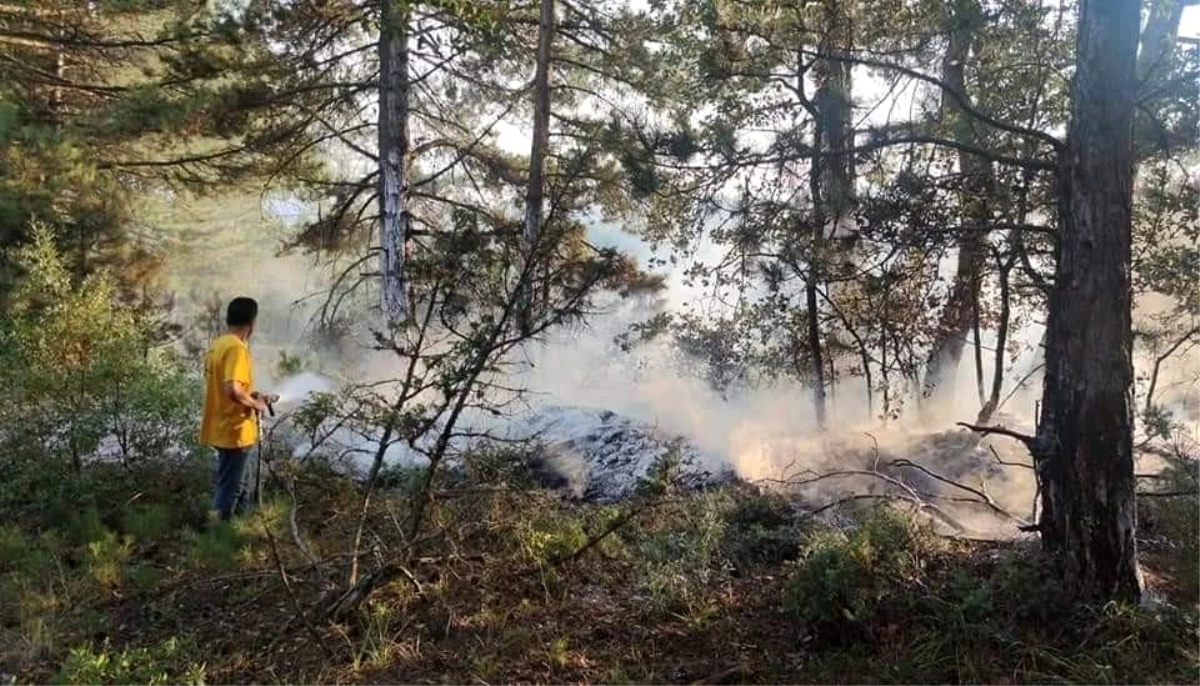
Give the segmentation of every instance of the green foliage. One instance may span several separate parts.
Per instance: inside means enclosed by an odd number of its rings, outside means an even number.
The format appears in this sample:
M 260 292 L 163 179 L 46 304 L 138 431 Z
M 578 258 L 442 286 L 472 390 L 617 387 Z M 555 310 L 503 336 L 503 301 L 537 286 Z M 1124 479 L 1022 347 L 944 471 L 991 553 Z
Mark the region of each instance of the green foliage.
M 148 541 L 157 541 L 168 533 L 173 527 L 172 513 L 169 505 L 165 503 L 151 503 L 143 505 L 136 505 L 128 509 L 122 514 L 121 525 L 121 530 L 132 536 L 135 541 L 143 542 Z
M 458 475 L 464 481 L 477 485 L 506 486 L 517 489 L 527 489 L 535 487 L 535 481 L 529 466 L 530 457 L 527 450 L 503 446 L 483 446 L 478 449 L 470 451 L 462 457 L 465 469 Z
M 667 447 L 666 451 L 652 462 L 646 473 L 638 482 L 635 488 L 635 493 L 642 497 L 653 497 L 665 495 L 673 490 L 675 482 L 679 475 L 681 462 L 681 441 L 672 441 Z
M 1187 599 L 1192 602 L 1200 601 L 1200 497 L 1200 461 L 1180 455 L 1172 460 L 1168 467 L 1147 491 L 1174 494 L 1162 497 L 1138 497 L 1139 536 L 1151 544 L 1142 546 L 1143 554 L 1150 553 L 1163 562 Z
M 583 520 L 568 513 L 549 510 L 536 517 L 532 518 L 521 526 L 518 533 L 518 540 L 522 556 L 527 560 L 539 566 L 548 566 L 568 556 L 583 546 L 589 538 L 583 527 Z
M 789 501 L 784 496 L 765 492 L 747 495 L 736 499 L 726 518 L 727 524 L 724 547 L 725 554 L 734 565 L 772 564 L 797 559 L 802 532 Z
M 298 374 L 304 370 L 306 366 L 304 358 L 297 355 L 289 355 L 286 350 L 279 350 L 279 359 L 276 365 L 276 373 L 279 378 L 284 378 Z
M 393 661 L 397 644 L 396 639 L 400 630 L 399 617 L 392 606 L 385 602 L 376 602 L 368 604 L 367 611 L 359 616 L 360 639 L 355 643 L 352 659 L 352 666 L 355 671 L 365 668 L 377 668 L 385 667 Z
M 402 495 L 415 495 L 424 483 L 428 472 L 427 468 L 416 467 L 397 464 L 386 464 L 380 470 L 377 477 L 376 487 L 382 490 L 393 490 Z
M 228 572 L 236 570 L 245 542 L 244 538 L 231 523 L 220 523 L 202 532 L 190 532 L 184 535 L 189 545 L 189 555 L 193 563 L 216 572 Z
M 121 585 L 126 573 L 126 566 L 130 556 L 133 544 L 132 538 L 119 536 L 115 532 L 105 531 L 96 539 L 87 544 L 86 566 L 90 575 L 102 589 L 111 590 Z
M 817 627 L 840 627 L 869 620 L 886 597 L 900 592 L 921 573 L 924 538 L 913 522 L 886 508 L 875 508 L 851 532 L 825 531 L 815 533 L 805 545 L 800 564 L 788 583 L 785 601 L 790 610 L 801 620 Z
M 170 356 L 152 349 L 148 332 L 138 324 L 129 308 L 119 305 L 111 279 L 99 273 L 74 284 L 49 228 L 36 225 L 30 245 L 19 251 L 18 262 L 27 274 L 13 296 L 8 316 L 0 327 L 0 382 L 6 390 L 6 401 L 0 408 L 0 420 L 7 429 L 0 438 L 0 455 L 5 461 L 33 463 L 57 479 L 66 463 L 77 473 L 85 461 L 101 451 L 130 464 L 163 457 L 174 451 L 192 452 L 198 399 L 197 381 L 185 375 Z
M 98 649 L 90 644 L 72 648 L 52 683 L 71 685 L 100 684 L 185 684 L 201 686 L 205 683 L 205 664 L 196 659 L 200 652 L 193 642 L 185 638 L 171 638 L 148 647 L 128 647 L 116 652 L 106 645 Z

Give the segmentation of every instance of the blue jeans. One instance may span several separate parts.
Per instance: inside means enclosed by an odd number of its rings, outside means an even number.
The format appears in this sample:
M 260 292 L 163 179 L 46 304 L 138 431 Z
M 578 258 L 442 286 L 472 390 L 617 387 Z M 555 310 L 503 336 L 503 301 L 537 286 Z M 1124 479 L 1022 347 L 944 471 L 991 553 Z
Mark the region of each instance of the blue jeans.
M 246 466 L 249 461 L 250 448 L 225 449 L 217 448 L 218 466 L 213 498 L 213 507 L 218 513 L 221 521 L 228 521 L 234 514 L 243 515 L 249 506 L 251 486 L 246 483 Z

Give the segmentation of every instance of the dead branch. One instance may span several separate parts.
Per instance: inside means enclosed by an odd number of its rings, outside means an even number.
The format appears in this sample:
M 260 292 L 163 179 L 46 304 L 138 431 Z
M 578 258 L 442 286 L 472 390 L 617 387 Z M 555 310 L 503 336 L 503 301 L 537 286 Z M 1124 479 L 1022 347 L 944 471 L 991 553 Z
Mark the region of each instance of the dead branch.
M 981 502 L 994 512 L 1026 526 L 1029 522 L 1001 508 L 985 490 L 974 488 L 935 472 L 923 466 L 906 459 L 899 459 L 891 462 L 891 466 L 915 469 L 928 476 L 940 482 L 971 494 L 977 498 L 977 500 L 966 499 L 965 502 Z
M 299 503 L 295 488 L 295 479 L 282 477 L 274 467 L 274 461 L 266 461 L 269 470 L 274 477 L 284 485 L 292 504 L 288 515 L 289 528 L 293 542 L 310 564 L 310 569 L 321 570 L 321 562 L 305 542 L 300 532 L 297 516 L 299 508 Z
M 401 578 L 409 582 L 420 596 L 423 592 L 423 588 L 411 571 L 397 563 L 387 563 L 374 572 L 359 579 L 357 583 L 340 596 L 325 611 L 326 616 L 333 621 L 341 620 L 352 614 L 371 593 L 394 580 Z
M 958 531 L 965 531 L 965 527 L 958 523 L 941 508 L 930 502 L 917 490 L 902 480 L 875 470 L 841 470 L 815 475 L 805 479 L 788 481 L 770 480 L 759 480 L 759 482 L 773 482 L 793 486 L 804 486 L 830 479 L 863 476 L 878 479 L 899 489 L 904 493 L 878 494 L 854 494 L 820 507 L 806 515 L 811 517 L 839 505 L 858 500 L 904 500 L 909 502 L 918 510 L 927 510 L 933 515 Z
M 296 613 L 296 619 L 302 623 L 310 636 L 317 644 L 328 659 L 334 659 L 333 651 L 325 644 L 322 636 L 308 616 L 298 598 L 291 584 L 279 553 L 277 544 L 269 526 L 264 521 L 263 529 L 267 537 L 272 557 L 281 580 Z
M 584 554 L 630 522 L 649 507 L 632 507 L 619 517 L 614 520 L 602 531 L 590 537 L 576 550 L 550 561 L 549 568 L 559 568 L 583 556 Z
M 1021 462 L 1004 461 L 994 447 L 988 444 L 988 448 L 995 458 L 998 464 L 1006 466 L 1013 466 L 1028 469 L 1036 469 L 1033 465 Z
M 1188 491 L 1154 492 L 1156 491 L 1144 492 L 1137 492 L 1136 497 L 1185 497 L 1189 496 L 1193 497 L 1200 495 L 1200 491 L 1192 490 Z
M 1018 440 L 1027 446 L 1032 452 L 1035 439 L 1033 436 L 1002 427 L 990 426 L 981 426 L 963 422 L 957 422 L 956 425 L 966 428 L 982 435 L 996 434 L 1009 437 Z
M 716 673 L 704 678 L 692 682 L 693 686 L 703 686 L 720 684 L 730 682 L 731 679 L 736 679 L 735 683 L 744 683 L 753 672 L 747 667 L 743 665 L 738 665 Z

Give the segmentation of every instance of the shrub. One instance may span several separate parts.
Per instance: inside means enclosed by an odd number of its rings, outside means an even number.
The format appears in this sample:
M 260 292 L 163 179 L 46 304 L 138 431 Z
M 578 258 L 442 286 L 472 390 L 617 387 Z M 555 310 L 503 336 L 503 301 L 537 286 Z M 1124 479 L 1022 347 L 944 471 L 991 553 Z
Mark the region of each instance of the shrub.
M 573 553 L 585 544 L 588 538 L 581 519 L 568 513 L 553 510 L 544 512 L 521 527 L 518 537 L 522 555 L 531 562 L 541 566 L 549 565 Z
M 777 563 L 796 559 L 800 552 L 800 541 L 801 529 L 793 514 L 790 501 L 782 495 L 769 493 L 753 493 L 736 498 L 726 518 L 728 524 L 722 548 L 729 561 L 736 566 Z
M 875 508 L 851 532 L 823 531 L 811 535 L 802 552 L 801 563 L 787 583 L 785 603 L 798 618 L 818 629 L 831 628 L 837 630 L 870 619 L 881 600 L 897 592 L 921 573 L 921 560 L 926 539 L 912 522 L 888 508 Z
M 32 243 L 18 252 L 17 261 L 26 274 L 13 296 L 7 316 L 0 325 L 0 382 L 6 390 L 6 402 L 0 405 L 0 459 L 31 462 L 24 467 L 56 472 L 62 462 L 78 473 L 86 461 L 99 455 L 129 461 L 155 459 L 179 448 L 190 454 L 198 403 L 197 381 L 186 375 L 169 352 L 153 348 L 151 332 L 118 302 L 114 281 L 102 273 L 75 284 L 49 230 L 35 226 Z
M 171 510 L 166 503 L 151 503 L 134 507 L 125 512 L 121 517 L 122 530 L 138 541 L 153 541 L 158 540 L 168 533 L 172 526 L 172 515 Z
M 1138 501 L 1139 535 L 1155 537 L 1165 553 L 1157 556 L 1178 583 L 1183 596 L 1192 603 L 1200 601 L 1200 499 L 1195 495 L 1200 489 L 1200 461 L 1182 456 L 1174 459 L 1156 482 L 1154 491 L 1182 495 L 1163 497 L 1141 497 Z
M 228 572 L 236 569 L 245 541 L 234 526 L 228 523 L 222 523 L 201 533 L 189 532 L 185 537 L 189 544 L 189 555 L 194 563 L 214 571 Z
M 87 644 L 71 649 L 54 680 L 55 684 L 183 684 L 200 685 L 204 683 L 205 665 L 192 659 L 197 650 L 189 639 L 171 638 L 150 647 L 126 648 L 118 652 L 111 651 L 106 644 L 101 650 Z
M 105 531 L 100 537 L 88 543 L 86 561 L 88 572 L 101 588 L 110 590 L 120 585 L 125 575 L 126 567 L 132 550 L 133 542 L 131 537 L 118 535 L 110 531 Z

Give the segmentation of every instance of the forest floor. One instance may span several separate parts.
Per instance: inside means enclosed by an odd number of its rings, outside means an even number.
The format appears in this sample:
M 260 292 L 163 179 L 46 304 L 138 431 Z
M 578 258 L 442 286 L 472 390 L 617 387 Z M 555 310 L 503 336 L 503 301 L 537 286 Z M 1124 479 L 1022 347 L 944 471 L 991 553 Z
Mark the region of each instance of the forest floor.
M 1196 504 L 1157 502 L 1143 514 L 1148 602 L 1138 606 L 1079 603 L 1060 592 L 1033 541 L 979 542 L 944 539 L 886 509 L 860 514 L 857 526 L 842 530 L 798 520 L 783 499 L 739 485 L 699 494 L 671 494 L 605 507 L 564 503 L 544 492 L 497 485 L 494 477 L 441 492 L 410 573 L 370 595 L 357 611 L 335 620 L 322 613 L 345 584 L 361 503 L 355 485 L 320 469 L 296 470 L 257 513 L 227 526 L 205 523 L 205 470 L 191 467 L 94 468 L 56 504 L 43 502 L 0 530 L 0 683 L 783 683 L 1194 683 L 1198 682 Z M 360 557 L 361 576 L 406 551 L 401 524 L 413 500 L 401 479 L 371 504 Z

